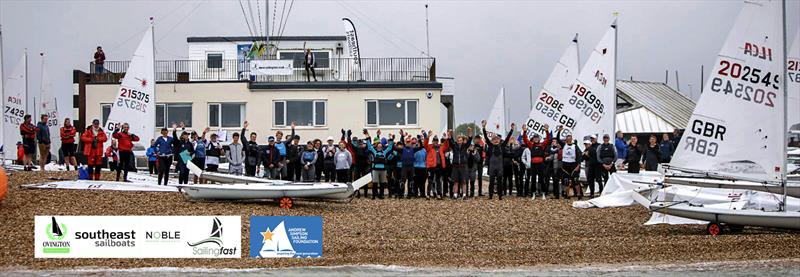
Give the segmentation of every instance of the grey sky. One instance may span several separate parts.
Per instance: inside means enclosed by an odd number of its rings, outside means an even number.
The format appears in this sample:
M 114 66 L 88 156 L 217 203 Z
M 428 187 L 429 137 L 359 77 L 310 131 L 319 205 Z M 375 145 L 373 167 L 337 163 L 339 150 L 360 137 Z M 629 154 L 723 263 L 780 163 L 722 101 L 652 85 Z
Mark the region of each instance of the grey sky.
M 707 75 L 720 48 L 742 5 L 742 1 L 344 1 L 337 0 L 325 1 L 295 0 L 284 35 L 343 35 L 342 17 L 350 17 L 357 26 L 363 57 L 403 57 L 422 56 L 426 46 L 424 3 L 430 3 L 430 52 L 437 60 L 437 75 L 456 77 L 456 116 L 458 122 L 471 122 L 486 117 L 500 86 L 505 86 L 513 121 L 522 121 L 529 111 L 529 85 L 537 92 L 575 32 L 580 34 L 581 66 L 613 18 L 612 12 L 619 12 L 619 78 L 655 81 L 664 81 L 665 70 L 670 69 L 670 85 L 675 87 L 674 70 L 680 71 L 681 91 L 688 95 L 692 91 L 695 99 L 699 96 L 700 65 L 705 65 Z M 185 59 L 187 54 L 186 36 L 249 35 L 238 1 L 20 1 L 0 0 L 0 16 L 3 32 L 4 73 L 10 72 L 26 47 L 29 53 L 29 95 L 38 95 L 40 68 L 39 52 L 46 52 L 47 68 L 59 96 L 59 106 L 63 116 L 71 116 L 71 69 L 87 70 L 95 46 L 103 45 L 109 60 L 128 60 L 147 26 L 148 17 L 156 16 L 156 49 L 158 59 Z M 789 0 L 787 4 L 788 41 L 792 40 L 800 24 L 800 0 Z M 284 1 L 278 0 L 278 16 Z M 255 11 L 255 0 L 250 0 Z M 270 0 L 271 9 L 276 0 Z

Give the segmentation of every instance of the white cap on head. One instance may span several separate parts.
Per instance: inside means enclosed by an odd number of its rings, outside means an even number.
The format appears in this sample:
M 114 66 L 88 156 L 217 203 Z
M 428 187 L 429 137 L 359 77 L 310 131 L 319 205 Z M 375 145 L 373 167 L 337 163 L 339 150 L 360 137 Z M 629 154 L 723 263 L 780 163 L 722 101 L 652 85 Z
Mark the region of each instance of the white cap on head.
M 335 139 L 331 136 L 328 136 L 326 140 L 327 141 L 332 141 Z
M 597 135 L 594 134 L 590 136 L 590 138 L 595 139 L 597 139 Z
M 591 144 L 591 141 L 589 140 L 584 140 L 584 142 L 582 143 L 587 144 Z

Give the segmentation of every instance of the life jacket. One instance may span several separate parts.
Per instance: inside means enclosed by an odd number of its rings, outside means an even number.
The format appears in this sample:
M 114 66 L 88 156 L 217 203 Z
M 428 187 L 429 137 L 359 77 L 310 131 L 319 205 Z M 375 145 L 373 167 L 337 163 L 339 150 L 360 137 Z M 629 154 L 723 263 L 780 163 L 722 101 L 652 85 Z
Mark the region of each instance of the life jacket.
M 385 165 L 387 161 L 387 158 L 383 151 L 375 151 L 377 152 L 373 155 L 372 156 L 373 159 L 372 160 L 373 165 L 379 165 L 377 164 L 384 165 Z
M 196 158 L 204 158 L 206 155 L 206 151 L 205 142 L 202 140 L 196 140 L 194 145 L 195 155 Z
M 530 148 L 531 156 L 531 161 L 534 165 L 535 164 L 543 163 L 546 155 L 545 149 L 544 145 L 540 144 L 535 144 Z
M 209 142 L 206 146 L 206 155 L 208 156 L 215 157 L 219 157 L 221 156 L 221 152 L 219 148 L 218 150 L 218 146 L 221 144 L 218 142 Z
M 570 144 L 565 144 L 562 149 L 561 156 L 563 162 L 572 163 L 576 162 L 577 160 L 577 153 L 576 146 L 575 144 L 569 145 Z
M 311 151 L 304 151 L 302 155 L 303 162 L 306 163 L 314 161 L 314 159 L 316 152 L 317 151 L 313 150 Z
M 615 146 L 611 144 L 601 144 L 599 147 L 599 159 L 605 163 L 610 163 L 606 160 L 609 160 L 611 163 L 615 157 L 614 152 L 615 154 L 614 149 Z

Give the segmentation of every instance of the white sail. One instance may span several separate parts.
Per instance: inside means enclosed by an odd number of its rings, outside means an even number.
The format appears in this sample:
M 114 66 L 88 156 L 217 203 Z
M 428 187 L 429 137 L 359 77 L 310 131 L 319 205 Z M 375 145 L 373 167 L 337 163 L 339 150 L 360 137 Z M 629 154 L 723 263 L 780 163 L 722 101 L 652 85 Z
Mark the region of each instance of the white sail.
M 596 135 L 613 134 L 616 105 L 615 101 L 616 93 L 616 36 L 617 28 L 615 20 L 597 45 L 593 50 L 586 63 L 580 72 L 577 79 L 569 89 L 570 97 L 565 105 L 577 111 L 576 123 L 572 133 L 579 138 L 591 135 Z
M 259 253 L 261 257 L 293 257 L 296 253 L 289 238 L 283 220 L 275 228 L 274 230 L 267 230 L 267 233 L 271 234 L 271 237 L 261 238 L 264 240 L 263 245 Z
M 573 111 L 578 111 L 575 109 L 571 109 L 568 102 L 571 95 L 569 89 L 573 82 L 577 79 L 579 70 L 578 40 L 576 35 L 559 60 L 543 86 L 539 95 L 536 99 L 532 109 L 526 122 L 531 137 L 537 133 L 542 137 L 546 137 L 543 127 L 546 123 L 553 130 L 560 125 L 565 127 L 561 134 L 563 139 L 567 134 L 571 134 L 572 130 L 576 123 L 574 119 L 576 115 Z
M 25 54 L 4 81 L 3 116 L 4 117 L 3 124 L 5 131 L 3 135 L 4 155 L 6 159 L 16 159 L 16 142 L 21 141 L 19 127 L 23 120 L 24 115 L 27 114 L 26 107 L 27 85 L 26 66 L 27 60 L 27 54 Z
M 135 134 L 140 138 L 139 144 L 148 144 L 155 134 L 155 112 L 156 111 L 154 60 L 152 27 L 145 34 L 133 56 L 118 91 L 107 121 L 104 126 L 107 132 L 113 132 L 116 125 L 126 123 L 130 124 L 130 133 Z
M 42 71 L 40 92 L 41 102 L 39 105 L 40 110 L 40 114 L 48 114 L 48 123 L 51 140 L 51 154 L 55 155 L 51 160 L 56 161 L 58 156 L 57 154 L 61 144 L 60 135 L 61 119 L 58 112 L 57 105 L 57 99 L 54 92 L 53 85 L 45 66 L 44 61 L 42 64 Z
M 487 119 L 486 131 L 492 133 L 498 134 L 502 136 L 506 136 L 505 101 L 504 88 L 501 88 L 500 92 L 497 97 Z
M 782 1 L 746 1 L 716 60 L 715 64 L 683 136 L 671 162 L 672 166 L 682 169 L 757 181 L 780 181 L 783 169 L 783 156 L 785 152 L 784 101 L 783 81 L 784 67 L 784 50 L 782 12 Z
M 787 75 L 788 83 L 787 81 L 788 103 L 789 108 L 788 111 L 788 125 L 791 130 L 800 130 L 800 30 L 798 30 L 793 42 L 788 50 L 787 65 Z

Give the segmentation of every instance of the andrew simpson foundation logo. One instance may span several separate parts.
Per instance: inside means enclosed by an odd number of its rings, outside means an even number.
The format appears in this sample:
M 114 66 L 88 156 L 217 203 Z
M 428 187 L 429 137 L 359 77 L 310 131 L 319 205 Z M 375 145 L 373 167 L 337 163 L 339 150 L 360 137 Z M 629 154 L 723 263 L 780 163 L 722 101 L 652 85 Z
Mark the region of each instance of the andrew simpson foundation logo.
M 186 242 L 189 246 L 193 247 L 192 254 L 198 256 L 211 256 L 215 257 L 224 256 L 231 256 L 238 255 L 237 247 L 228 248 L 224 247 L 225 245 L 222 239 L 223 229 L 222 223 L 216 216 L 212 222 L 212 228 L 209 237 L 195 242 Z
M 269 258 L 314 257 L 322 257 L 322 218 L 319 216 L 252 216 L 250 219 L 250 257 Z
M 45 233 L 47 236 L 48 240 L 42 242 L 42 252 L 44 253 L 57 254 L 61 253 L 66 254 L 70 252 L 70 241 L 65 239 L 67 236 L 67 227 L 65 224 L 57 222 L 55 217 L 51 217 L 51 223 L 46 226 Z

